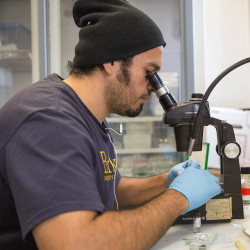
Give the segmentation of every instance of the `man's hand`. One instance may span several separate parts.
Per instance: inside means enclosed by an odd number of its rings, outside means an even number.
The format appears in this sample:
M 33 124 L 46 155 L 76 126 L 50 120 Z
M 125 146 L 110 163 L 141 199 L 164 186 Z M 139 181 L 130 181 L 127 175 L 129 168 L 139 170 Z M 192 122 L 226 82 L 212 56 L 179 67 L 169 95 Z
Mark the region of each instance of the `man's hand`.
M 210 199 L 219 194 L 220 194 L 221 190 L 219 183 L 219 179 L 212 175 L 210 171 L 197 168 L 194 166 L 190 166 L 180 175 L 174 179 L 169 188 L 169 190 L 173 189 L 185 195 L 189 203 L 189 208 L 182 214 L 184 214 L 206 203 Z
M 188 161 L 184 161 L 186 162 L 180 163 L 171 168 L 167 175 L 167 182 L 169 186 L 170 186 L 174 179 L 184 171 L 188 166 Z M 195 160 L 191 159 L 190 162 L 190 166 L 192 166 L 198 169 L 202 169 L 202 168 L 199 163 Z

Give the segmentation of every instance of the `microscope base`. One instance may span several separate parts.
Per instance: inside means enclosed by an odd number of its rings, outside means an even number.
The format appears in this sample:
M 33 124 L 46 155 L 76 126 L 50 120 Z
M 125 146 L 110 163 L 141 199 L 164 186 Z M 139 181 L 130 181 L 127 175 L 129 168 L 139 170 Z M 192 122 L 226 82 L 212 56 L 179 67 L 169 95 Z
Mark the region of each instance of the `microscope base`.
M 242 199 L 242 194 L 221 194 L 216 196 L 212 199 L 202 206 L 196 209 L 178 217 L 174 223 L 175 224 L 193 224 L 193 219 L 197 217 L 197 213 L 201 219 L 201 223 L 220 223 L 229 222 L 233 219 L 244 219 L 244 213 Z

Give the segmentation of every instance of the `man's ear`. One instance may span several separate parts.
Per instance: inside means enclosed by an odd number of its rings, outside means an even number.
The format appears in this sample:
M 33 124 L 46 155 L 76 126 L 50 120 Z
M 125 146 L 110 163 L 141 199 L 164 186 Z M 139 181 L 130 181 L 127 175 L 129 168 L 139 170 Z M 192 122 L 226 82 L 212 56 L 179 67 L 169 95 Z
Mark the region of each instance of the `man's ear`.
M 104 63 L 103 66 L 105 70 L 108 75 L 111 75 L 117 71 L 117 67 L 116 62 L 110 62 L 108 63 Z

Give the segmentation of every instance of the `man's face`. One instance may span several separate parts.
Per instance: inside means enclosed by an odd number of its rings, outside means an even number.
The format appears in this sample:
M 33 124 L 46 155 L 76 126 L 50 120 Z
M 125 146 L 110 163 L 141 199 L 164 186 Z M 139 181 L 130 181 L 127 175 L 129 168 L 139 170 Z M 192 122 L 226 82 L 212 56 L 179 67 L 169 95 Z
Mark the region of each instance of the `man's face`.
M 162 64 L 163 48 L 162 46 L 155 48 L 137 55 L 134 57 L 130 66 L 120 64 L 120 69 L 117 73 L 115 79 L 109 82 L 105 89 L 104 94 L 105 102 L 109 113 L 115 113 L 122 116 L 134 117 L 139 115 L 142 111 L 143 105 L 146 99 L 149 99 L 151 93 L 153 89 L 145 77 L 147 73 L 151 72 L 155 72 L 159 70 Z

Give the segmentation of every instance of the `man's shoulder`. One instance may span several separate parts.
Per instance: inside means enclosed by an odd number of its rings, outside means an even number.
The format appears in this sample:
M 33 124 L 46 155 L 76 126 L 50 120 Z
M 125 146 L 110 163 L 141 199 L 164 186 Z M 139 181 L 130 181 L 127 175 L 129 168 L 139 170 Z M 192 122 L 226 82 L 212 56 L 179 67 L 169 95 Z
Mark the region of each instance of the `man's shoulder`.
M 32 112 L 37 109 L 47 107 L 51 105 L 59 92 L 64 89 L 67 92 L 66 84 L 62 81 L 56 80 L 55 74 L 48 76 L 41 80 L 37 81 L 37 82 L 26 87 L 13 96 L 11 99 L 6 102 L 0 110 L 0 117 L 7 112 L 15 112 L 15 111 L 19 112 L 21 109 Z
M 78 106 L 76 98 L 73 93 L 71 93 L 70 89 L 63 81 L 58 78 L 54 74 L 48 76 L 41 80 L 25 88 L 18 93 L 9 100 L 0 110 L 0 150 L 17 130 L 23 124 L 31 118 L 34 114 L 42 112 L 60 112 L 63 108 L 64 113 L 75 115 L 75 117 L 79 116 L 78 112 L 76 107 Z M 70 101 L 71 105 L 67 105 Z M 73 102 L 76 105 L 72 105 Z

